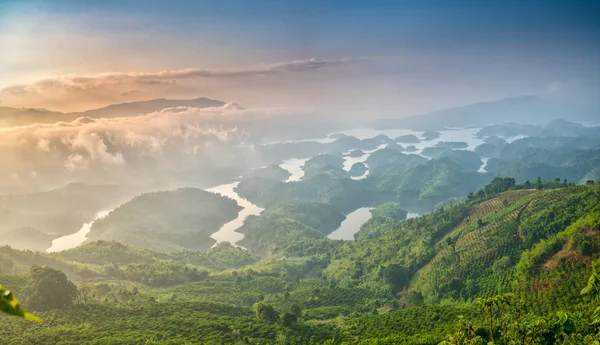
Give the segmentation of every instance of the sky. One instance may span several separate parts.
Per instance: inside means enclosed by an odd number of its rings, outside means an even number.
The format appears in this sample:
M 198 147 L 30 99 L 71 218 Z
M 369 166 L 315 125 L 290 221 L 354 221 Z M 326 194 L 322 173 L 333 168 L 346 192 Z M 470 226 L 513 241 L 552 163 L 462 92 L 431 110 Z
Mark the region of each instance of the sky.
M 0 106 L 37 107 L 67 112 L 101 107 L 109 104 L 157 98 L 187 98 L 206 97 L 240 104 L 246 107 L 284 107 L 310 109 L 333 116 L 367 118 L 411 115 L 454 106 L 527 94 L 557 95 L 565 93 L 591 99 L 600 92 L 600 5 L 597 1 L 249 1 L 244 0 L 206 1 L 54 1 L 0 0 Z

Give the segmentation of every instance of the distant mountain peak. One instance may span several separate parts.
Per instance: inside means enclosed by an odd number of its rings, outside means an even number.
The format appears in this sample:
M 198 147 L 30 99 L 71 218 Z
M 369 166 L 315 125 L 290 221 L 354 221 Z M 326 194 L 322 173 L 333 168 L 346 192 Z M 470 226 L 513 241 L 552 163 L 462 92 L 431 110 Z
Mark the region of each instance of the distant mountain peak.
M 128 103 L 113 104 L 102 108 L 76 113 L 71 113 L 67 115 L 73 115 L 77 117 L 83 116 L 93 118 L 107 117 L 108 118 L 121 117 L 136 116 L 148 113 L 158 112 L 164 109 L 171 108 L 185 107 L 194 108 L 199 108 L 220 107 L 227 104 L 224 102 L 203 97 L 193 99 L 183 99 L 179 100 L 175 99 L 168 99 L 162 98 L 143 101 L 128 102 Z
M 513 122 L 517 123 L 538 124 L 545 123 L 553 119 L 566 117 L 578 120 L 590 120 L 597 116 L 597 107 L 590 107 L 582 106 L 572 102 L 545 98 L 533 95 L 525 95 L 521 96 L 509 97 L 493 101 L 478 102 L 463 106 L 439 110 L 424 114 L 409 117 L 390 119 L 384 119 L 377 121 L 373 124 L 375 128 L 408 128 L 416 130 L 439 130 L 447 128 L 465 127 L 472 126 L 476 127 L 491 124 Z
M 236 109 L 240 110 L 244 108 L 235 103 L 228 103 L 203 97 L 192 99 L 169 99 L 161 98 L 143 101 L 138 101 L 114 104 L 109 105 L 101 108 L 88 110 L 81 112 L 63 113 L 44 109 L 26 108 L 0 107 L 0 127 L 22 126 L 37 123 L 54 123 L 62 121 L 67 122 L 74 121 L 79 118 L 93 119 L 102 118 L 132 117 L 149 113 L 158 112 L 168 108 L 206 108 L 227 106 L 231 109 Z

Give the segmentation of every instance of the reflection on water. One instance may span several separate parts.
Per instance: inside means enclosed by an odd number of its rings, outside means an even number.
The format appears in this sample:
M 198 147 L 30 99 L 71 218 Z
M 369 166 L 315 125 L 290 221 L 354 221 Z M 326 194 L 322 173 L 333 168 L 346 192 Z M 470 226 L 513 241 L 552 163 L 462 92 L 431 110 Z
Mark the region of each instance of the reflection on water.
M 362 156 L 356 157 L 344 156 L 344 158 L 343 169 L 348 172 L 355 163 L 362 163 L 368 158 L 370 154 L 365 154 Z
M 476 147 L 484 142 L 481 138 L 475 137 L 480 128 L 457 128 L 440 131 L 440 137 L 436 139 L 413 144 L 417 150 L 413 154 L 420 154 L 424 148 L 434 146 L 441 142 L 464 142 L 468 145 L 466 150 L 472 150 Z M 333 141 L 331 135 L 339 133 L 355 137 L 362 140 L 372 138 L 382 134 L 394 139 L 400 136 L 411 134 L 421 137 L 423 132 L 404 129 L 399 129 L 381 130 L 370 128 L 357 128 L 331 134 L 326 138 L 318 140 L 310 139 L 312 141 L 316 141 L 324 143 L 328 143 Z M 286 182 L 298 181 L 306 174 L 301 168 L 309 158 L 294 158 L 286 160 L 279 166 L 292 174 Z M 364 163 L 372 152 L 386 148 L 388 144 L 382 144 L 372 150 L 364 150 L 365 155 L 358 157 L 351 157 L 347 155 L 355 149 L 351 149 L 343 153 L 344 157 L 343 170 L 348 171 L 351 169 L 352 165 L 359 162 Z M 364 175 L 357 177 L 351 177 L 355 180 L 366 178 L 369 173 L 368 169 Z M 518 136 L 511 140 L 519 139 Z
M 209 189 L 207 191 L 219 194 L 230 198 L 234 200 L 243 208 L 235 219 L 225 224 L 216 232 L 211 235 L 211 238 L 215 239 L 217 243 L 222 242 L 229 242 L 234 245 L 244 237 L 244 235 L 236 231 L 241 228 L 246 217 L 253 215 L 258 215 L 264 210 L 249 201 L 239 196 L 234 190 L 239 182 L 235 182 L 233 183 L 220 185 Z
M 335 231 L 328 235 L 328 238 L 334 240 L 354 240 L 354 234 L 360 230 L 360 227 L 372 217 L 372 213 L 369 211 L 373 208 L 364 207 L 356 210 L 348 214 L 346 218 Z
M 74 248 L 82 244 L 86 240 L 86 236 L 90 231 L 93 224 L 96 219 L 102 218 L 106 216 L 110 213 L 110 210 L 98 212 L 93 220 L 87 223 L 83 224 L 80 230 L 75 233 L 68 235 L 60 237 L 52 241 L 51 247 L 47 249 L 47 252 L 59 252 L 65 250 Z
M 293 158 L 283 161 L 279 166 L 284 169 L 290 172 L 291 175 L 286 182 L 292 182 L 299 181 L 303 177 L 305 173 L 302 167 L 309 158 L 303 158 L 301 159 L 297 158 Z
M 366 178 L 369 174 L 369 170 L 366 170 L 364 174 L 360 176 L 351 176 L 351 179 L 356 180 L 360 180 Z M 367 168 L 369 167 L 365 164 L 365 165 Z
M 240 197 L 234 190 L 238 182 L 220 185 L 207 190 L 235 199 L 243 209 L 239 213 L 237 218 L 225 224 L 211 236 L 217 243 L 226 241 L 234 244 L 242 239 L 244 235 L 235 231 L 241 228 L 246 217 L 250 215 L 259 215 L 263 209 Z M 417 149 L 417 154 L 426 147 L 431 147 L 442 141 L 462 141 L 468 144 L 467 150 L 472 150 L 477 146 L 483 143 L 482 139 L 475 137 L 479 128 L 465 128 L 440 131 L 441 135 L 437 139 L 413 144 Z M 352 240 L 354 234 L 360 230 L 360 226 L 371 218 L 370 208 L 360 208 L 347 216 L 338 229 L 329 235 L 329 239 L 341 239 Z M 78 232 L 58 238 L 52 241 L 52 246 L 46 251 L 55 252 L 73 248 L 83 243 L 95 220 L 106 216 L 111 211 L 100 211 L 91 222 L 84 224 Z M 369 139 L 381 134 L 385 135 L 393 139 L 402 135 L 413 134 L 420 137 L 423 132 L 404 129 L 378 130 L 370 128 L 359 128 L 340 132 L 361 139 Z M 299 181 L 305 173 L 302 167 L 309 158 L 293 158 L 284 161 L 279 166 L 292 174 L 286 182 Z M 344 170 L 349 171 L 354 163 L 366 161 L 371 153 L 384 148 L 388 145 L 383 144 L 372 150 L 364 150 L 365 154 L 360 157 L 350 157 L 346 155 L 353 150 L 346 151 L 344 158 Z M 324 143 L 335 142 L 334 138 L 328 137 L 321 139 L 308 139 L 299 141 L 314 141 Z M 484 158 L 479 171 L 484 174 L 488 159 Z M 408 213 L 407 219 L 422 216 L 418 213 Z M 507 139 L 508 143 L 526 136 L 520 136 Z M 368 169 L 365 174 L 359 177 L 353 177 L 355 180 L 365 178 L 369 173 Z
M 526 135 L 517 135 L 517 136 L 505 138 L 506 142 L 510 144 L 511 143 L 517 140 L 518 140 L 530 137 Z
M 420 153 L 424 148 L 434 146 L 440 142 L 456 141 L 459 142 L 466 142 L 468 146 L 467 146 L 466 150 L 472 150 L 476 147 L 484 142 L 484 140 L 475 136 L 480 129 L 478 128 L 460 128 L 458 129 L 450 129 L 439 131 L 440 137 L 436 139 L 413 144 L 417 149 L 416 153 Z M 399 129 L 381 130 L 370 128 L 357 128 L 341 132 L 342 133 L 347 135 L 354 136 L 360 139 L 369 139 L 382 134 L 394 139 L 402 135 L 413 134 L 422 139 L 422 132 L 405 129 Z
M 482 162 L 483 162 L 478 171 L 478 172 L 483 173 L 487 173 L 486 169 L 485 169 L 487 165 L 489 158 L 481 158 Z
M 283 141 L 274 141 L 262 143 L 261 145 L 265 145 L 284 144 L 294 143 L 309 142 L 313 142 L 320 143 L 324 144 L 331 143 L 337 140 L 336 138 L 326 137 L 328 138 L 310 139 L 293 140 Z
M 362 163 L 368 168 L 368 164 L 364 163 L 372 153 L 376 151 L 381 150 L 387 147 L 387 144 L 382 144 L 372 150 L 362 150 L 365 154 L 359 157 L 351 157 L 347 155 L 354 150 L 348 151 L 344 157 L 343 169 L 348 172 L 349 172 L 352 166 L 356 163 Z M 365 178 L 369 175 L 369 170 L 366 170 L 364 174 L 360 176 L 352 177 L 350 179 L 356 180 L 360 180 Z

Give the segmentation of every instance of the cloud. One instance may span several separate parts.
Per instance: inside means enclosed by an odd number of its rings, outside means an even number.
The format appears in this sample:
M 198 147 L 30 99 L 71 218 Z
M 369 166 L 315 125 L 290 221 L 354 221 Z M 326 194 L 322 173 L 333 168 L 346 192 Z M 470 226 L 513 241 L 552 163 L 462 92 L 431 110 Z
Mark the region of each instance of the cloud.
M 89 76 L 81 75 L 64 75 L 41 79 L 30 83 L 7 86 L 0 90 L 0 98 L 4 100 L 6 104 L 26 104 L 30 106 L 45 106 L 57 108 L 66 107 L 78 103 L 108 103 L 118 100 L 122 101 L 123 97 L 134 96 L 140 97 L 157 95 L 166 91 L 174 89 L 179 86 L 183 89 L 191 84 L 196 85 L 200 84 L 208 85 L 212 82 L 233 81 L 241 82 L 249 78 L 257 78 L 294 73 L 304 73 L 337 66 L 353 64 L 363 60 L 357 59 L 319 60 L 313 58 L 282 63 L 266 64 L 240 69 L 216 70 L 192 68 L 179 70 L 171 70 L 148 73 L 131 72 L 127 73 L 107 73 Z
M 0 128 L 0 157 L 4 158 L 0 171 L 0 177 L 29 176 L 31 171 L 36 171 L 36 178 L 52 176 L 67 178 L 74 174 L 85 179 L 117 173 L 133 177 L 141 172 L 149 174 L 164 169 L 182 171 L 220 165 L 247 140 L 253 141 L 250 126 L 255 126 L 260 120 L 271 121 L 272 117 L 297 115 L 298 111 L 287 109 L 242 109 L 234 104 L 227 104 L 221 107 L 205 108 L 168 108 L 161 111 L 133 117 L 91 119 L 82 117 L 70 122 L 60 122 L 52 124 L 36 124 L 18 127 Z M 228 164 L 239 164 L 239 158 L 229 160 Z

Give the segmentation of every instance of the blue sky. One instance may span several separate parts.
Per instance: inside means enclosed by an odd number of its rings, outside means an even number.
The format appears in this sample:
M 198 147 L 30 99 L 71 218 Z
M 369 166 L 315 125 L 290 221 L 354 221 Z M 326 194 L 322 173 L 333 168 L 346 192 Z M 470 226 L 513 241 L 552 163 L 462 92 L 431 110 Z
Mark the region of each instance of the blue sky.
M 163 93 L 169 97 L 207 96 L 254 106 L 314 107 L 323 110 L 364 114 L 378 112 L 405 115 L 483 100 L 566 89 L 587 96 L 599 91 L 600 69 L 600 2 L 596 1 L 201 1 L 0 1 L 0 88 L 30 84 L 66 75 L 91 76 L 108 73 L 149 73 L 190 69 L 240 71 L 255 70 L 257 66 L 311 59 L 333 62 L 347 59 L 357 63 L 329 63 L 319 67 L 269 75 L 175 80 L 169 88 L 147 90 L 127 84 L 115 95 L 101 90 L 77 96 L 61 91 L 37 87 L 37 93 L 0 93 L 4 104 L 42 106 L 65 109 L 86 108 L 108 103 L 154 97 Z

